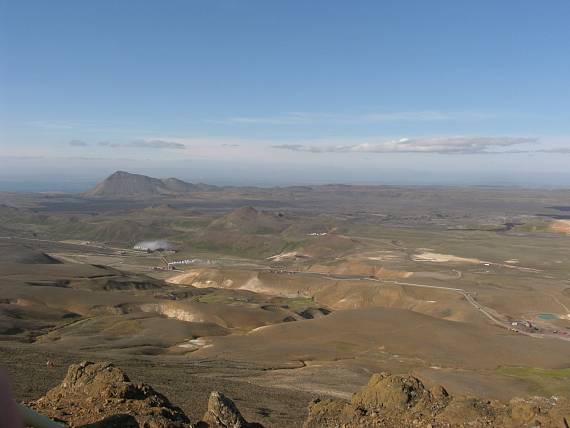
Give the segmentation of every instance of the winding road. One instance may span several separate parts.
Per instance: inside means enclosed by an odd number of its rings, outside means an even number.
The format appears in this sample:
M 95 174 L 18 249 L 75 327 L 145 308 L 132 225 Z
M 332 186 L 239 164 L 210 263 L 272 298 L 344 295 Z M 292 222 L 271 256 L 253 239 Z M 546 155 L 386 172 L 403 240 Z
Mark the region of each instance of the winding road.
M 509 322 L 503 321 L 495 315 L 487 308 L 478 303 L 472 295 L 466 290 L 459 288 L 439 286 L 433 285 L 382 279 L 371 277 L 366 277 L 354 275 L 344 275 L 324 274 L 312 272 L 294 271 L 287 271 L 284 273 L 289 273 L 297 275 L 305 275 L 339 281 L 352 281 L 357 280 L 374 282 L 386 285 L 391 284 L 401 286 L 405 286 L 443 290 L 460 294 L 474 309 L 482 314 L 494 324 L 511 331 L 524 335 L 536 338 L 554 338 L 567 341 L 570 341 L 570 337 L 563 335 L 550 332 L 535 333 L 518 329 L 514 329 Z

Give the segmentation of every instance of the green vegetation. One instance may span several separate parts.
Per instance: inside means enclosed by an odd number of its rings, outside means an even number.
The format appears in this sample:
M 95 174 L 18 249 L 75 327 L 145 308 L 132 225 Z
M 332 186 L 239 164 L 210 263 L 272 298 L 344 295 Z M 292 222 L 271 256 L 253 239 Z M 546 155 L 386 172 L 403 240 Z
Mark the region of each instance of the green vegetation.
M 496 373 L 506 376 L 521 379 L 534 385 L 534 393 L 540 395 L 570 395 L 570 368 L 552 369 L 547 369 L 528 367 L 500 367 L 496 369 Z
M 298 297 L 294 298 L 288 298 L 286 301 L 287 306 L 291 309 L 295 311 L 295 310 L 299 310 L 308 307 L 312 306 L 316 303 L 315 302 L 313 298 L 301 297 Z
M 197 302 L 204 303 L 217 304 L 215 303 L 222 304 L 228 304 L 236 300 L 231 296 L 224 294 L 214 292 L 208 294 L 196 296 L 191 299 Z
M 541 219 L 534 219 L 524 224 L 518 225 L 514 228 L 515 231 L 520 232 L 525 232 L 529 233 L 538 232 L 545 232 L 549 231 L 548 226 L 549 226 L 547 222 Z
M 500 367 L 496 370 L 501 374 L 511 376 L 528 378 L 531 377 L 536 377 L 558 379 L 563 379 L 570 380 L 570 368 L 554 369 L 547 369 L 527 367 Z
M 359 348 L 358 345 L 352 343 L 339 341 L 337 342 L 332 342 L 328 345 L 332 345 L 331 348 L 332 348 L 337 352 L 351 352 L 355 351 Z

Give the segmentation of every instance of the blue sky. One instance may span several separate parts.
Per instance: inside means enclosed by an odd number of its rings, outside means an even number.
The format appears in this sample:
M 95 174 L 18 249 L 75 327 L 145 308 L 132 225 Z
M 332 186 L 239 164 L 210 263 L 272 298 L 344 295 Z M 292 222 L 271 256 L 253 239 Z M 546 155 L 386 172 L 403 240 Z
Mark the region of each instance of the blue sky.
M 484 183 L 570 185 L 570 54 L 570 3 L 566 0 L 540 2 L 527 0 L 431 1 L 270 1 L 266 0 L 64 1 L 0 0 L 0 179 L 17 180 L 55 178 L 95 180 L 117 169 L 163 176 L 175 175 L 192 180 L 259 183 L 346 182 Z

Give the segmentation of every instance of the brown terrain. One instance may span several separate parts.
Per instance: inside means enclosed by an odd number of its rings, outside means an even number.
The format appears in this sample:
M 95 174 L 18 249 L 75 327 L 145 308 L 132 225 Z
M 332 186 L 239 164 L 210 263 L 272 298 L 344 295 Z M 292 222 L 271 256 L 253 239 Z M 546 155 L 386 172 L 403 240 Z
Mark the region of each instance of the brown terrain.
M 396 186 L 317 186 L 273 188 L 217 187 L 119 172 L 83 195 L 0 193 L 0 365 L 10 374 L 16 399 L 30 403 L 42 413 L 77 426 L 99 423 L 109 417 L 108 426 L 168 426 L 172 424 L 211 424 L 228 413 L 232 426 L 247 426 L 245 420 L 268 427 L 365 426 L 566 426 L 570 390 L 570 242 L 563 226 L 569 191 L 501 188 L 420 188 Z M 76 365 L 85 360 L 110 363 Z
M 559 233 L 570 234 L 570 220 L 555 220 L 551 222 L 550 226 L 550 230 L 554 231 Z
M 519 427 L 526 426 L 567 427 L 570 413 L 570 403 L 568 399 L 548 399 L 544 398 L 514 399 L 507 403 L 450 395 L 443 386 L 426 387 L 417 377 L 380 373 L 372 376 L 367 385 L 353 395 L 350 400 L 316 399 L 310 403 L 307 418 L 303 424 L 304 428 L 348 427 L 390 427 L 411 426 L 434 427 Z M 218 391 L 213 391 L 208 398 L 207 409 L 201 420 L 192 422 L 180 408 L 170 403 L 168 399 L 148 385 L 133 383 L 123 371 L 109 363 L 84 362 L 70 366 L 63 382 L 50 390 L 44 396 L 29 404 L 37 411 L 71 427 L 144 427 L 246 428 L 263 427 L 258 423 L 246 421 L 233 401 Z

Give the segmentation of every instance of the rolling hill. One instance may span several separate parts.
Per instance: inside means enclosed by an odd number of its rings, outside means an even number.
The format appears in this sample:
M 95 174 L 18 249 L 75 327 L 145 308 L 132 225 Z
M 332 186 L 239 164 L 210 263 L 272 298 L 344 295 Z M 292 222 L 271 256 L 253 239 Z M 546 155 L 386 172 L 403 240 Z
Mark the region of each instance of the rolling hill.
M 290 222 L 282 213 L 276 214 L 270 212 L 260 211 L 250 206 L 245 206 L 236 209 L 224 216 L 215 220 L 208 226 L 208 230 L 217 230 L 234 231 L 242 233 L 250 233 L 265 234 L 280 233 L 289 226 Z

